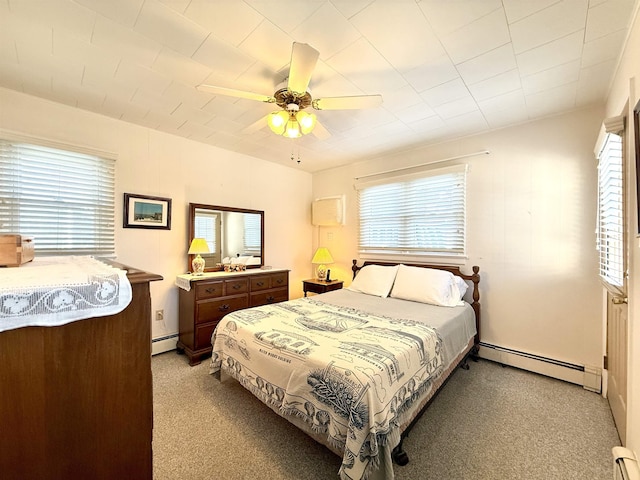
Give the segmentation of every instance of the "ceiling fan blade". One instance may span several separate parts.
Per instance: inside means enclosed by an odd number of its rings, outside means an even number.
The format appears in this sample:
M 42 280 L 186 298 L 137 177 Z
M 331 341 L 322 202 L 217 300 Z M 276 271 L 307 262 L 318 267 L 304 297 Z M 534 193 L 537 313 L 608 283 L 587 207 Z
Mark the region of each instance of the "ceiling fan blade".
M 275 103 L 275 98 L 271 96 L 250 92 L 216 86 L 204 84 L 196 86 L 198 90 L 209 93 L 228 96 L 260 101 L 267 103 Z
M 289 91 L 300 94 L 306 93 L 310 80 L 312 74 L 314 70 L 319 56 L 319 52 L 307 44 L 303 43 L 294 42 L 292 49 L 291 59 L 287 86 Z
M 382 105 L 382 95 L 365 95 L 363 96 L 327 97 L 313 100 L 312 107 L 318 110 L 335 110 L 358 109 L 373 108 Z
M 331 137 L 331 133 L 318 121 L 317 120 L 315 126 L 312 132 L 317 138 L 321 140 L 325 140 Z

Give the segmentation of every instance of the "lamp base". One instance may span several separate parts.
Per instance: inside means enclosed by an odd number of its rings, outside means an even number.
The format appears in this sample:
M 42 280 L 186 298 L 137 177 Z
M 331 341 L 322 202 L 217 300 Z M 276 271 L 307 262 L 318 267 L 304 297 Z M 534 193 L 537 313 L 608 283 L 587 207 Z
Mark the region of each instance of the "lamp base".
M 316 273 L 317 275 L 317 279 L 320 281 L 324 281 L 326 280 L 327 268 L 325 265 L 318 265 Z
M 192 261 L 192 266 L 193 270 L 192 275 L 197 275 L 195 276 L 203 275 L 205 264 L 205 260 L 199 255 L 201 254 L 197 254 L 195 258 Z

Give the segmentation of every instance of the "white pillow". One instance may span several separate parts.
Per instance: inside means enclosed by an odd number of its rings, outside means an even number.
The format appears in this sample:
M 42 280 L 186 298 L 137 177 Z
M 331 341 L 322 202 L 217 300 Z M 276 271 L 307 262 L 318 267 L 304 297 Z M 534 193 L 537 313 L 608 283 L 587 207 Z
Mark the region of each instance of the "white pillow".
M 400 265 L 396 277 L 392 292 L 390 296 L 396 298 L 442 306 L 456 306 L 461 304 L 461 297 L 460 292 L 455 280 L 455 276 L 450 272 L 443 270 Z
M 459 291 L 460 296 L 460 300 L 462 299 L 465 294 L 467 290 L 469 285 L 468 286 L 467 282 L 460 277 L 454 274 L 454 278 Z
M 358 273 L 350 285 L 347 289 L 353 291 L 383 297 L 388 297 L 394 282 L 398 269 L 397 265 L 392 266 L 370 265 L 365 265 Z

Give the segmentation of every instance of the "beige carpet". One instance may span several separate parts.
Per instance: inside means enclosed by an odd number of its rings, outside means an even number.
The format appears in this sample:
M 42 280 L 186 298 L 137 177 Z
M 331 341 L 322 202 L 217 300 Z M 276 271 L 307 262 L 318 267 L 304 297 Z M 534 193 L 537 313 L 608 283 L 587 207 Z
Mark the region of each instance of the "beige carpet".
M 395 466 L 396 479 L 479 480 L 517 479 L 522 480 L 612 480 L 611 448 L 620 443 L 607 402 L 599 395 L 587 391 L 578 386 L 486 361 L 472 362 L 470 371 L 458 370 L 404 442 L 411 463 L 403 467 Z M 231 480 L 242 479 L 295 480 L 336 479 L 341 460 L 277 415 L 232 379 L 222 383 L 208 374 L 208 361 L 191 368 L 184 356 L 169 352 L 154 357 L 152 363 L 154 382 L 154 480 Z

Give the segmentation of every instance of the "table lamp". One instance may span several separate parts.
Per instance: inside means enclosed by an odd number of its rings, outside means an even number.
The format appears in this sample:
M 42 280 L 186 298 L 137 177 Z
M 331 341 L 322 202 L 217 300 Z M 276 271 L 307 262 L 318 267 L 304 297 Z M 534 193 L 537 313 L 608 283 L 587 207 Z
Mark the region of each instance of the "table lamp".
M 205 264 L 205 260 L 199 255 L 202 253 L 210 253 L 207 242 L 204 238 L 194 238 L 191 243 L 191 244 L 187 254 L 191 255 L 195 254 L 196 256 L 192 261 L 193 275 L 202 275 L 204 270 Z
M 316 251 L 312 259 L 312 263 L 317 265 L 317 269 L 316 272 L 318 280 L 322 281 L 326 280 L 327 269 L 326 264 L 330 264 L 334 262 L 334 261 L 330 253 L 326 247 L 319 247 Z

